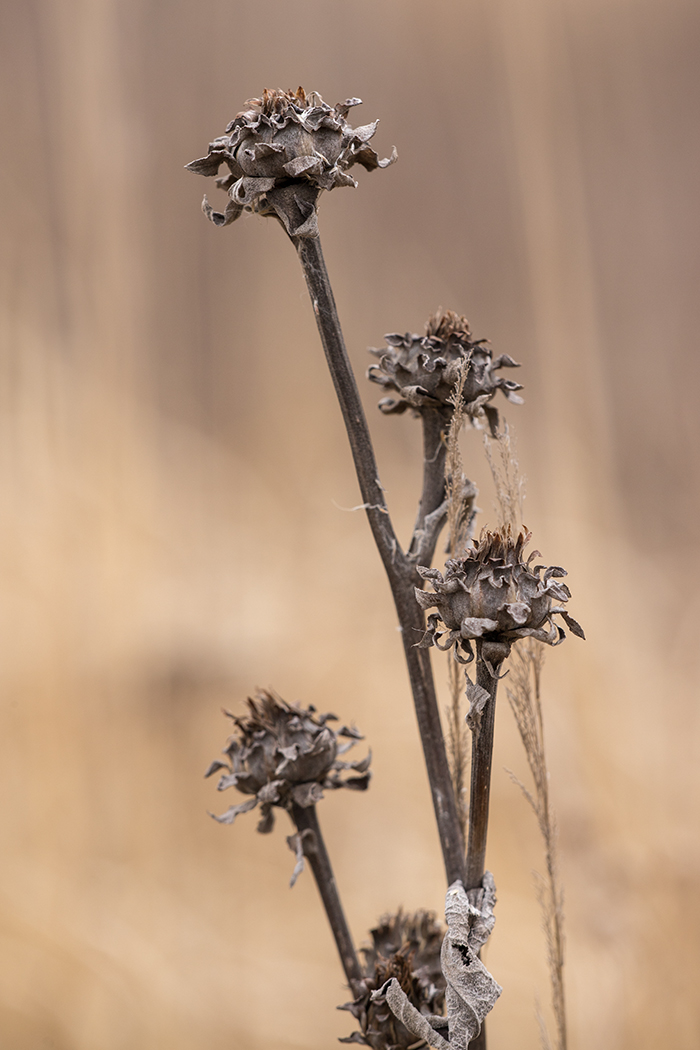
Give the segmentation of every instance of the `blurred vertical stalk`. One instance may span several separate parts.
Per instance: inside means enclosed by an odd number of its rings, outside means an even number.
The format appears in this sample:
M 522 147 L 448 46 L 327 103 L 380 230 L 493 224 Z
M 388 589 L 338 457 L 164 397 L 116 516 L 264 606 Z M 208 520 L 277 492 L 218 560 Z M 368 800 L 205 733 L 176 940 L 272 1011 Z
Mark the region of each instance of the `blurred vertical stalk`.
M 510 686 L 506 691 L 522 741 L 534 783 L 534 793 L 515 778 L 535 814 L 543 841 L 545 854 L 545 875 L 538 880 L 538 894 L 543 916 L 543 927 L 546 939 L 553 1011 L 556 1024 L 555 1050 L 567 1050 L 567 1030 L 564 979 L 564 933 L 563 892 L 559 881 L 556 842 L 557 837 L 556 822 L 549 799 L 549 776 L 546 759 L 541 694 L 541 675 L 544 659 L 544 646 L 534 641 L 528 640 L 515 645 L 511 667 Z M 552 1045 L 544 1028 L 544 1020 L 540 1019 L 543 1030 L 543 1043 L 547 1046 Z
M 321 339 L 345 423 L 364 505 L 375 542 L 387 574 L 399 619 L 408 671 L 429 780 L 448 883 L 464 878 L 464 845 L 440 720 L 429 654 L 415 646 L 425 628 L 423 614 L 415 601 L 414 588 L 416 580 L 414 564 L 403 551 L 394 532 L 379 477 L 370 435 L 353 372 L 349 361 L 319 237 L 292 237 L 303 269 Z M 435 472 L 424 469 L 423 497 L 419 514 L 425 518 L 437 492 L 442 493 L 442 463 Z M 424 432 L 425 460 L 438 456 L 436 420 Z

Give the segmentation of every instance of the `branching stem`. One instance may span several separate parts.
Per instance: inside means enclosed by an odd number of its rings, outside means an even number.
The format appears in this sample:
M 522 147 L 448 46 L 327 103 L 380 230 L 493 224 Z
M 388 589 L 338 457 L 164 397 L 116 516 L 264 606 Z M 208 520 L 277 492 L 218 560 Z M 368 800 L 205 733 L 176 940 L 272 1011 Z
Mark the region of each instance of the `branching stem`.
M 464 878 L 464 846 L 440 721 L 429 653 L 414 647 L 424 631 L 424 615 L 415 601 L 414 586 L 417 581 L 414 562 L 403 552 L 395 533 L 378 476 L 376 461 L 362 404 L 347 353 L 319 238 L 293 238 L 305 276 L 323 346 L 344 419 L 363 500 L 371 529 L 391 587 L 402 633 L 404 649 L 430 785 L 448 883 Z M 435 456 L 434 471 L 424 470 L 423 496 L 419 520 L 437 509 L 444 498 L 442 453 L 438 445 L 439 432 L 434 419 L 425 431 L 426 462 Z

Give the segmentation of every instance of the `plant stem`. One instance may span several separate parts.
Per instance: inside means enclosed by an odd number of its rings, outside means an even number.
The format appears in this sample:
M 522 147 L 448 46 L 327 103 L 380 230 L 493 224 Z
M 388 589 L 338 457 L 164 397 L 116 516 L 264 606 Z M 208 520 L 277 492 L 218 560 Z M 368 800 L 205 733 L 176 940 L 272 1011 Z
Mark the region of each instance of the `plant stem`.
M 430 565 L 433 555 L 440 527 L 429 528 L 429 522 L 425 521 L 442 506 L 445 500 L 445 463 L 447 447 L 444 437 L 444 419 L 437 410 L 426 409 L 421 414 L 423 434 L 423 485 L 419 508 L 408 556 L 415 564 Z
M 486 1050 L 487 1045 L 486 1038 L 486 1023 L 485 1020 L 482 1024 L 481 1030 L 474 1040 L 471 1040 L 468 1045 L 468 1050 Z
M 404 649 L 431 790 L 448 883 L 464 878 L 464 846 L 447 758 L 428 651 L 414 648 L 425 628 L 423 614 L 415 601 L 414 588 L 416 580 L 415 567 L 402 550 L 394 531 L 380 482 L 368 427 L 347 353 L 319 238 L 293 238 L 305 276 L 323 346 L 347 430 L 361 492 L 370 526 L 391 587 L 402 633 Z M 432 480 L 428 486 L 424 481 L 425 513 L 435 498 Z M 435 434 L 430 455 L 435 455 Z M 436 474 L 443 473 L 440 465 Z
M 379 476 L 369 431 L 352 369 L 349 361 L 319 238 L 299 238 L 294 241 L 304 273 L 321 339 L 347 431 L 359 484 L 367 515 L 378 550 L 388 574 L 394 570 L 396 559 L 402 559 L 403 555 L 391 522 Z
M 472 752 L 469 821 L 465 888 L 469 890 L 481 886 L 484 873 L 489 811 L 490 788 L 495 719 L 495 710 L 499 663 L 494 668 L 494 676 L 489 670 L 479 650 L 477 657 L 476 682 L 490 694 L 483 710 L 479 730 L 473 735 Z M 486 1026 L 484 1021 L 477 1037 L 468 1044 L 469 1050 L 486 1050 Z
M 462 699 L 464 691 L 464 678 L 459 664 L 454 658 L 448 661 L 448 676 L 450 692 L 450 705 L 448 709 L 448 735 L 451 770 L 461 827 L 466 841 L 468 817 L 466 802 L 465 782 L 468 763 L 467 730 L 464 717 Z
M 472 751 L 469 826 L 465 886 L 467 890 L 480 887 L 484 873 L 489 810 L 489 805 L 497 684 L 498 664 L 493 677 L 480 653 L 477 658 L 476 683 L 490 694 L 484 707 L 478 732 L 473 736 Z
M 332 868 L 319 825 L 315 806 L 301 807 L 292 803 L 291 817 L 302 839 L 302 847 L 312 869 L 335 940 L 347 981 L 355 998 L 363 992 L 363 975 L 340 899 Z

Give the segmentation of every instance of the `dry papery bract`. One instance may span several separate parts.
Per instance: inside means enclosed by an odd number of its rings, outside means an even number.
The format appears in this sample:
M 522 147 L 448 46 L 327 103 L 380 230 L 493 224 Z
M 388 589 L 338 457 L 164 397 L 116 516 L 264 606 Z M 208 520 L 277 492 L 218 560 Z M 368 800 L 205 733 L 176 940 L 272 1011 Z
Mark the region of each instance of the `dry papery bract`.
M 338 719 L 333 713 L 318 714 L 313 706 L 305 708 L 289 705 L 272 691 L 260 691 L 255 698 L 247 699 L 248 715 L 240 716 L 225 712 L 234 723 L 235 731 L 224 750 L 227 761 L 213 761 L 204 776 L 210 776 L 219 770 L 225 770 L 218 783 L 219 792 L 231 787 L 251 797 L 241 804 L 232 806 L 223 814 L 214 818 L 221 823 L 232 824 L 237 816 L 260 805 L 262 814 L 257 830 L 267 834 L 274 826 L 273 806 L 291 810 L 292 806 L 310 807 L 322 798 L 324 790 L 343 788 L 365 790 L 369 784 L 371 753 L 365 758 L 351 763 L 339 758 L 363 738 L 356 728 L 343 726 L 336 732 L 327 724 Z
M 367 378 L 400 396 L 383 398 L 378 405 L 387 414 L 401 413 L 411 408 L 418 414 L 425 409 L 438 409 L 449 421 L 454 410 L 453 394 L 465 361 L 470 365 L 461 390 L 467 414 L 473 419 L 485 412 L 493 431 L 498 425 L 498 411 L 489 403 L 498 389 L 511 401 L 520 404 L 523 400 L 514 392 L 523 388 L 520 384 L 495 374 L 500 367 L 518 367 L 518 363 L 505 354 L 494 359 L 487 340 L 473 340 L 467 318 L 450 311 L 439 311 L 426 322 L 426 335 L 390 333 L 384 337 L 389 347 L 381 349 L 370 348 L 370 352 L 380 359 L 380 363 L 369 367 Z
M 484 1019 L 493 1007 L 502 990 L 482 963 L 479 955 L 495 924 L 493 911 L 496 900 L 495 886 L 491 872 L 485 872 L 481 886 L 467 892 L 459 879 L 451 885 L 446 893 L 445 908 L 447 930 L 441 946 L 440 963 L 445 985 L 446 1016 L 416 1006 L 397 974 L 388 974 L 384 984 L 371 994 L 371 1001 L 389 1009 L 399 1023 L 411 1036 L 412 1042 L 388 1043 L 368 1043 L 376 1050 L 416 1050 L 425 1045 L 440 1050 L 465 1050 L 480 1032 Z
M 560 615 L 572 633 L 584 638 L 583 630 L 560 603 L 570 600 L 570 590 L 558 580 L 568 574 L 559 566 L 530 565 L 541 552 L 533 551 L 525 561 L 522 554 L 531 534 L 523 529 L 517 535 L 508 527 L 494 532 L 484 531 L 462 557 L 447 560 L 444 574 L 436 569 L 419 567 L 418 572 L 435 590 L 429 592 L 416 588 L 416 598 L 422 609 L 438 608 L 428 618 L 428 628 L 420 644 L 424 648 L 434 645 L 443 650 L 455 647 L 455 656 L 468 663 L 474 656 L 471 643 L 475 640 L 488 662 L 500 662 L 507 656 L 513 642 L 519 638 L 532 637 L 553 646 L 565 638 L 565 631 L 553 622 L 553 616 Z M 466 661 L 460 656 L 460 650 L 468 655 Z
M 207 156 L 189 163 L 187 169 L 201 175 L 215 177 L 223 163 L 228 169 L 228 174 L 216 180 L 216 185 L 228 194 L 229 199 L 224 212 L 213 211 L 205 196 L 203 206 L 204 213 L 218 226 L 230 225 L 246 210 L 278 216 L 291 237 L 317 236 L 316 206 L 320 192 L 342 186 L 356 186 L 355 180 L 346 172 L 357 163 L 369 170 L 386 167 L 397 159 L 396 151 L 382 161 L 368 143 L 377 130 L 378 121 L 353 129 L 346 119 L 349 110 L 362 102 L 354 97 L 330 107 L 317 92 L 306 93 L 300 86 L 296 91 L 264 90 L 262 97 L 248 100 L 245 107 L 228 125 L 225 133 L 210 144 Z

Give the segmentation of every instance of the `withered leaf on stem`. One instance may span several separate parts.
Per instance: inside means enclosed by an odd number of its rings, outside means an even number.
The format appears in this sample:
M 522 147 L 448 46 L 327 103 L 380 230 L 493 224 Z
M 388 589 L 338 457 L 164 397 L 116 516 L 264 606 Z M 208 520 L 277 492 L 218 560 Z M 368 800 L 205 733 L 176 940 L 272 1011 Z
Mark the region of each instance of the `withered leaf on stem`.
M 356 1043 L 378 1050 L 406 1050 L 415 1044 L 415 1037 L 394 1014 L 384 996 L 374 994 L 394 977 L 419 1015 L 434 1017 L 439 1025 L 438 1012 L 443 1009 L 445 984 L 441 969 L 440 954 L 444 931 L 433 912 L 421 911 L 414 914 L 400 911 L 396 914 L 384 916 L 371 932 L 372 946 L 361 949 L 364 955 L 364 992 L 354 1001 L 339 1008 L 353 1013 L 361 1028 L 339 1042 Z
M 405 1028 L 417 1039 L 421 1039 L 436 1050 L 467 1050 L 468 1045 L 479 1033 L 484 1019 L 493 1007 L 502 990 L 477 956 L 494 927 L 495 886 L 491 873 L 485 872 L 481 887 L 467 893 L 459 880 L 453 883 L 446 893 L 445 912 L 448 927 L 441 950 L 441 966 L 446 985 L 445 995 L 449 1041 L 441 1034 L 444 1029 L 444 1019 L 423 1013 L 412 1003 L 396 977 L 391 977 L 382 988 L 373 993 L 373 997 L 384 999 Z
M 489 694 L 486 690 L 477 684 L 472 682 L 466 674 L 466 695 L 470 705 L 466 717 L 466 721 L 471 731 L 477 733 L 480 727 L 482 715 L 486 704 L 490 699 Z
M 304 842 L 305 835 L 307 838 L 310 832 L 306 831 L 304 832 L 299 832 L 287 837 L 286 841 L 289 847 L 295 855 L 296 861 L 290 881 L 290 888 L 294 887 L 297 879 L 304 869 L 305 865 Z

